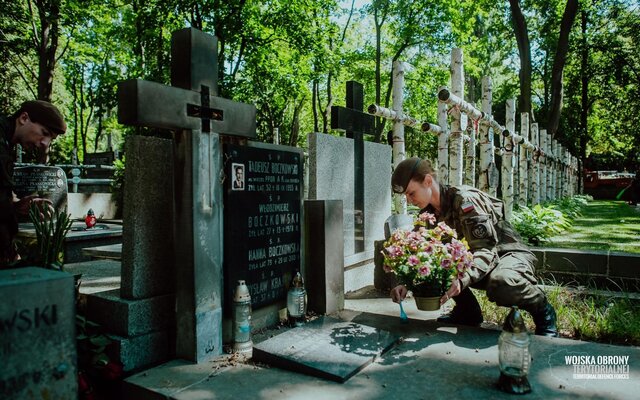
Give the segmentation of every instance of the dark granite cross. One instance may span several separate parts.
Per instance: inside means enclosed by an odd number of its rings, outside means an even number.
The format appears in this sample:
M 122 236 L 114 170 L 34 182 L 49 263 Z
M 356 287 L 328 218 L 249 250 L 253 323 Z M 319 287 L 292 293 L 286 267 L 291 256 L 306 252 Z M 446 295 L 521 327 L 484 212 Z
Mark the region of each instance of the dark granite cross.
M 173 32 L 171 47 L 171 86 L 142 80 L 129 80 L 119 84 L 118 122 L 129 125 L 174 129 L 175 200 L 176 298 L 176 312 L 177 330 L 176 353 L 178 357 L 198 362 L 213 358 L 221 353 L 222 340 L 223 256 L 222 236 L 223 228 L 222 185 L 219 179 L 222 175 L 222 151 L 218 134 L 232 135 L 253 138 L 256 133 L 255 106 L 236 102 L 218 97 L 217 38 L 195 29 L 189 28 Z
M 355 81 L 347 81 L 346 88 L 346 107 L 332 106 L 331 111 L 331 128 L 335 129 L 346 130 L 346 137 L 354 139 L 354 219 L 355 241 L 355 253 L 364 251 L 364 228 L 365 224 L 364 195 L 364 134 L 375 135 L 375 117 L 367 113 L 362 112 L 364 104 L 363 85 Z

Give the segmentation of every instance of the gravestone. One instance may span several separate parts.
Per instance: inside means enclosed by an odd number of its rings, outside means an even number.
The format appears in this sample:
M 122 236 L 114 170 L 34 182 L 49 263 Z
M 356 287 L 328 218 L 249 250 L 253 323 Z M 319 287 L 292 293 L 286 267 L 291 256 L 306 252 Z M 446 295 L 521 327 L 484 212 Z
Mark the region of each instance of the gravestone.
M 346 89 L 346 107 L 332 106 L 331 111 L 331 129 L 345 130 L 347 138 L 353 139 L 353 184 L 354 188 L 353 207 L 354 246 L 356 254 L 365 250 L 365 222 L 367 217 L 365 213 L 365 192 L 364 171 L 365 166 L 364 151 L 364 134 L 375 134 L 375 117 L 367 113 L 362 112 L 364 103 L 363 85 L 355 81 L 348 81 Z
M 285 299 L 288 285 L 294 273 L 300 270 L 301 246 L 301 213 L 303 154 L 301 149 L 276 145 L 252 143 L 244 146 L 228 144 L 224 146 L 224 166 L 226 174 L 224 204 L 224 242 L 225 288 L 225 307 L 228 312 L 231 308 L 233 291 L 228 288 L 234 288 L 239 280 L 245 280 L 249 289 L 254 309 Z M 237 171 L 242 171 L 243 185 L 238 184 L 235 179 Z
M 68 190 L 67 183 L 67 178 L 63 170 L 59 167 L 47 166 L 26 166 L 24 167 L 16 167 L 14 170 L 14 191 L 19 198 L 26 196 L 35 194 L 43 198 L 51 200 L 56 210 L 63 210 L 67 205 L 67 194 Z
M 73 277 L 67 273 L 32 267 L 0 271 L 0 341 L 0 399 L 33 399 L 38 398 L 61 399 L 74 399 L 77 395 L 76 344 L 75 329 L 75 294 Z
M 292 329 L 255 345 L 253 351 L 253 360 L 278 367 L 338 382 L 344 382 L 371 363 L 377 357 L 390 348 L 399 340 L 398 336 L 384 330 L 352 322 L 343 321 L 323 316 L 303 326 Z
M 223 190 L 218 177 L 223 176 L 222 153 L 219 134 L 253 138 L 256 134 L 255 107 L 218 97 L 217 38 L 196 29 L 189 28 L 173 32 L 171 47 L 171 86 L 140 80 L 121 81 L 118 90 L 118 121 L 124 124 L 173 130 L 175 216 L 174 217 L 176 281 L 176 355 L 187 360 L 201 362 L 218 356 L 222 351 L 223 257 Z
M 309 200 L 341 200 L 343 205 L 344 237 L 344 259 L 345 275 L 344 286 L 346 291 L 356 290 L 373 283 L 374 268 L 373 263 L 375 241 L 384 239 L 384 222 L 391 212 L 391 147 L 387 145 L 364 141 L 364 168 L 363 172 L 364 186 L 364 251 L 357 252 L 355 244 L 357 232 L 354 228 L 354 164 L 353 139 L 337 137 L 319 133 L 308 134 L 309 152 Z
M 112 151 L 105 152 L 86 153 L 84 156 L 84 165 L 107 166 L 113 166 L 115 159 L 115 153 Z M 94 179 L 109 179 L 113 177 L 113 170 L 100 168 L 88 168 L 85 170 L 86 178 Z

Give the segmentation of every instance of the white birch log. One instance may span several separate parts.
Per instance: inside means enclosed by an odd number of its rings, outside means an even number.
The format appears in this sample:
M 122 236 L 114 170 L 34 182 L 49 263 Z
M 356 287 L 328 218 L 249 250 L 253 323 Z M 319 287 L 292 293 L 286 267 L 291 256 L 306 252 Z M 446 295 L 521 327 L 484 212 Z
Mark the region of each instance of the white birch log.
M 547 165 L 548 165 L 547 186 L 547 201 L 553 201 L 555 198 L 555 189 L 556 191 L 555 176 L 556 165 L 555 158 L 555 144 L 550 133 L 547 137 L 548 153 L 549 155 Z
M 563 197 L 571 196 L 570 176 L 571 156 L 569 150 L 565 148 L 564 155 L 565 168 L 564 175 L 563 180 L 564 178 L 563 189 Z
M 528 197 L 528 168 L 529 170 L 528 161 L 528 153 L 529 151 L 525 145 L 523 141 L 519 147 L 519 181 L 518 204 L 521 208 L 527 205 Z M 521 135 L 524 139 L 529 137 L 529 114 L 526 112 L 521 112 Z M 525 141 L 530 144 L 528 140 Z
M 556 155 L 556 159 L 558 160 L 558 173 L 556 189 L 556 197 L 560 199 L 566 197 L 565 190 L 565 181 L 564 176 L 566 168 L 565 157 L 565 150 L 562 144 L 558 143 L 558 151 Z
M 452 186 L 458 186 L 462 184 L 463 166 L 463 142 L 462 137 L 463 133 L 462 118 L 462 114 L 459 108 L 454 107 L 450 111 L 452 118 L 450 136 L 450 159 L 449 164 L 450 170 L 449 181 Z M 453 94 L 461 98 L 464 98 L 464 83 L 463 60 L 462 49 L 456 48 L 452 50 L 451 59 L 451 86 Z
M 529 178 L 531 191 L 530 192 L 530 204 L 535 205 L 540 203 L 540 191 L 541 169 L 541 161 L 540 163 L 541 154 L 539 136 L 539 130 L 538 123 L 531 123 L 531 142 L 537 147 L 532 156 L 532 168 L 530 168 Z
M 438 115 L 438 123 L 441 131 L 438 135 L 438 163 L 439 179 L 442 184 L 449 185 L 449 153 L 448 149 L 449 143 L 449 139 L 447 115 L 447 104 L 438 101 L 437 117 Z
M 434 134 L 438 135 L 443 132 L 442 128 L 438 125 L 431 123 L 427 122 L 423 122 L 421 125 L 421 131 L 424 132 L 434 133 Z
M 489 176 L 489 170 L 494 156 L 493 153 L 493 136 L 490 132 L 490 126 L 484 123 L 480 125 L 478 142 L 479 144 L 479 153 L 480 157 L 479 164 L 479 169 L 478 188 L 486 193 L 490 193 Z M 491 115 L 491 100 L 492 96 L 491 79 L 486 76 L 482 78 L 482 112 L 487 115 Z
M 392 107 L 396 114 L 397 119 L 402 120 L 403 114 L 403 100 L 404 78 L 404 64 L 400 61 L 396 60 L 393 64 L 393 77 L 392 100 Z M 394 120 L 393 127 L 393 163 L 395 169 L 400 162 L 405 159 L 405 148 L 404 125 L 400 122 Z M 399 214 L 407 214 L 407 205 L 405 195 L 394 194 L 394 202 L 396 210 Z
M 553 143 L 553 193 L 552 200 L 556 200 L 556 199 L 560 198 L 560 193 L 559 195 L 561 185 L 559 180 L 560 176 L 560 169 L 562 165 L 560 157 L 560 144 L 556 139 L 552 139 L 550 143 Z
M 467 125 L 467 134 L 464 139 L 466 144 L 465 158 L 466 160 L 465 164 L 464 183 L 466 185 L 474 187 L 475 185 L 475 151 L 477 132 L 477 127 L 478 125 L 472 122 Z
M 513 178 L 514 166 L 514 154 L 513 150 L 515 145 L 512 140 L 512 135 L 502 135 L 504 153 L 502 157 L 502 196 L 505 208 L 505 219 L 510 220 L 513 212 L 514 196 Z M 506 104 L 505 127 L 508 132 L 515 132 L 515 99 L 507 99 Z
M 552 196 L 555 188 L 553 177 L 554 153 L 552 145 L 552 139 L 551 134 L 547 132 L 547 164 L 546 162 L 547 168 L 547 181 L 546 196 L 546 200 L 549 201 L 553 200 Z
M 405 126 L 414 127 L 418 125 L 418 121 L 414 118 L 410 116 L 403 113 L 401 118 L 395 110 L 384 107 L 374 104 L 373 104 L 368 107 L 368 113 L 376 116 L 385 118 L 394 122 L 399 122 Z
M 547 161 L 546 159 L 548 154 L 547 141 L 546 143 L 547 137 L 546 130 L 540 129 L 539 135 L 540 141 L 541 154 L 540 159 L 540 183 L 539 187 L 540 195 L 540 202 L 545 202 L 546 200 L 547 177 L 547 169 L 546 165 Z

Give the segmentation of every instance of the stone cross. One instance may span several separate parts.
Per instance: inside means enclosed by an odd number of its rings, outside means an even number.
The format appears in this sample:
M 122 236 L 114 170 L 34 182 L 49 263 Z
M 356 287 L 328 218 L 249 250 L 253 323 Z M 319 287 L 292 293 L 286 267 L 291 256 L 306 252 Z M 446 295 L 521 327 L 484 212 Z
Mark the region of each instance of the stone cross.
M 122 124 L 170 129 L 174 129 L 175 201 L 175 216 L 174 227 L 166 227 L 175 231 L 176 267 L 176 321 L 177 325 L 176 356 L 200 363 L 222 353 L 223 250 L 222 167 L 221 147 L 218 134 L 232 135 L 253 138 L 256 132 L 255 106 L 240 103 L 218 97 L 217 38 L 193 28 L 173 32 L 171 48 L 171 86 L 142 80 L 129 80 L 119 84 L 119 99 L 118 120 Z
M 357 253 L 364 251 L 365 247 L 364 239 L 365 237 L 364 228 L 365 224 L 364 193 L 364 134 L 375 134 L 375 117 L 362 111 L 364 106 L 363 85 L 355 81 L 347 81 L 346 92 L 346 107 L 332 106 L 331 111 L 331 128 L 336 129 L 345 130 L 347 138 L 353 138 L 354 148 L 354 215 L 355 251 Z

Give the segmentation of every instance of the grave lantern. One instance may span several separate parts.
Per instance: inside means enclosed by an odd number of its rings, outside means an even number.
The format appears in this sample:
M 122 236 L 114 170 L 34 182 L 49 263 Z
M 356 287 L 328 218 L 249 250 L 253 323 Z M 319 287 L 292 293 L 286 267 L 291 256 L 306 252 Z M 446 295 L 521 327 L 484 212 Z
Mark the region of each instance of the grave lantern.
M 302 325 L 306 313 L 307 301 L 307 297 L 302 278 L 298 271 L 292 280 L 287 296 L 287 308 L 289 315 L 295 324 L 298 326 Z
M 250 357 L 252 352 L 253 344 L 251 338 L 251 299 L 249 291 L 244 280 L 239 280 L 235 292 L 233 300 L 233 329 L 234 341 L 233 350 L 236 352 L 242 353 Z
M 530 345 L 530 339 L 521 314 L 517 307 L 513 306 L 504 323 L 502 332 L 499 338 L 498 344 L 499 356 L 499 363 L 501 374 L 498 383 L 499 388 L 507 393 L 522 394 L 531 392 L 531 387 L 527 378 L 531 360 L 529 347 Z

